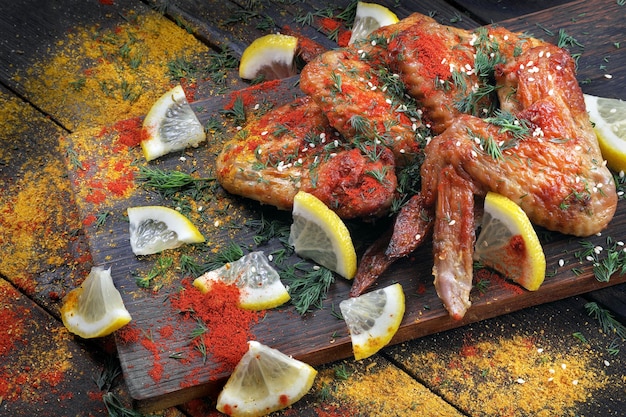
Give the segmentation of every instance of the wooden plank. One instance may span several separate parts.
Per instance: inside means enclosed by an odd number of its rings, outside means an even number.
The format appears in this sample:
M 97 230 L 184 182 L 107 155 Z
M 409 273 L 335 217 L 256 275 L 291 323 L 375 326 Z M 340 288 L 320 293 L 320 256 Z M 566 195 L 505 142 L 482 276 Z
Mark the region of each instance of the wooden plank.
M 512 30 L 526 32 L 557 44 L 559 31 L 563 30 L 584 47 L 569 44 L 567 48 L 573 54 L 580 54 L 578 61 L 578 78 L 585 93 L 602 96 L 626 99 L 626 93 L 623 87 L 626 83 L 626 50 L 623 46 L 626 41 L 626 21 L 622 18 L 626 12 L 626 6 L 620 5 L 616 1 L 604 0 L 593 2 L 579 0 L 560 7 L 545 10 L 498 23 Z
M 520 2 L 480 0 L 454 0 L 452 3 L 457 7 L 467 13 L 482 24 L 488 24 L 505 20 L 529 14 L 568 3 L 572 0 L 528 0 Z
M 67 146 L 77 152 L 90 168 L 85 170 L 72 167 L 70 174 L 75 182 L 81 212 L 85 218 L 106 210 L 111 214 L 104 226 L 86 228 L 96 262 L 113 268 L 114 279 L 124 295 L 126 304 L 134 319 L 134 325 L 162 348 L 155 358 L 140 342 L 120 344 L 119 352 L 131 393 L 143 410 L 156 409 L 215 392 L 228 373 L 218 372 L 216 364 L 203 362 L 198 356 L 185 363 L 169 357 L 174 352 L 190 352 L 189 335 L 194 323 L 181 322 L 168 303 L 169 295 L 179 289 L 179 278 L 160 281 L 158 293 L 137 289 L 134 275 L 144 273 L 154 266 L 157 256 L 136 259 L 129 250 L 127 226 L 123 216 L 128 206 L 142 204 L 173 204 L 135 187 L 131 197 L 109 195 L 105 203 L 92 203 L 87 197 L 92 179 L 114 178 L 120 169 L 135 169 L 142 156 L 136 148 L 119 150 L 113 128 L 110 135 L 102 136 L 102 128 L 96 132 L 80 132 L 67 138 Z M 473 306 L 463 321 L 455 322 L 449 318 L 432 288 L 430 272 L 432 265 L 430 247 L 421 248 L 411 259 L 397 263 L 380 279 L 379 286 L 401 280 L 407 294 L 407 316 L 392 343 L 397 343 L 521 309 L 567 297 L 624 281 L 626 277 L 621 277 L 608 284 L 599 283 L 591 275 L 591 265 L 580 265 L 574 254 L 580 247 L 578 240 L 558 235 L 544 243 L 548 262 L 548 270 L 555 272 L 538 292 L 520 294 L 512 287 L 500 282 L 494 283 L 485 294 L 472 293 Z M 332 288 L 323 310 L 301 317 L 287 307 L 271 311 L 254 329 L 256 338 L 313 365 L 351 356 L 350 342 L 344 324 L 329 314 L 339 301 L 346 298 L 350 283 L 338 280 Z M 197 149 L 168 156 L 154 164 L 160 168 L 195 172 L 201 176 L 209 176 L 215 150 L 221 146 L 221 138 L 211 136 L 209 143 Z M 240 227 L 249 218 L 280 218 L 286 215 L 223 193 L 218 190 L 214 198 L 207 202 L 208 213 L 217 213 L 227 207 L 233 224 L 238 221 Z M 215 227 L 215 217 L 201 221 L 198 225 L 206 235 L 211 237 L 210 249 L 232 240 L 254 247 L 252 240 L 253 230 L 244 227 L 236 231 Z M 218 112 L 234 98 L 229 95 L 197 102 L 193 105 L 202 121 L 223 116 Z M 626 220 L 623 200 L 608 233 L 624 233 Z M 249 91 L 255 98 L 250 103 L 276 102 L 276 91 Z M 175 336 L 164 336 L 157 331 L 165 323 L 174 323 L 177 330 Z M 156 382 L 149 374 L 157 363 L 168 377 Z M 291 80 L 283 84 L 283 98 L 290 97 L 289 91 L 293 84 Z M 95 151 L 89 147 L 96 139 L 102 145 Z M 603 237 L 593 237 L 591 241 L 601 245 Z M 274 242 L 263 250 L 269 251 L 276 247 Z M 121 164 L 102 164 L 113 159 Z M 190 254 L 201 256 L 194 247 Z M 558 266 L 562 259 L 565 266 Z
M 466 415 L 566 415 L 621 416 L 626 406 L 626 397 L 614 393 L 623 387 L 625 351 L 618 341 L 618 354 L 607 350 L 615 341 L 614 335 L 602 333 L 600 324 L 589 317 L 584 306 L 587 301 L 579 296 L 533 307 L 461 328 L 386 348 L 383 355 L 388 358 Z

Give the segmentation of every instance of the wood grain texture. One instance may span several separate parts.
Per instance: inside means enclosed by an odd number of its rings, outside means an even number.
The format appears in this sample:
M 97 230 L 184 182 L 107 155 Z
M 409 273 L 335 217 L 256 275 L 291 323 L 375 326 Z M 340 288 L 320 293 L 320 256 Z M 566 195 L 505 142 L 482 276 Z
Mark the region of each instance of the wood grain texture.
M 228 375 L 224 372 L 216 372 L 217 365 L 209 360 L 205 365 L 199 356 L 184 362 L 169 357 L 174 352 L 189 351 L 189 336 L 193 324 L 181 321 L 168 303 L 169 294 L 178 290 L 178 282 L 166 284 L 156 292 L 138 290 L 133 275 L 150 270 L 157 257 L 137 258 L 130 252 L 127 225 L 124 216 L 126 208 L 132 205 L 167 203 L 154 194 L 139 189 L 129 198 L 111 199 L 107 208 L 113 214 L 105 227 L 87 229 L 95 263 L 111 267 L 116 284 L 123 294 L 127 308 L 133 317 L 133 325 L 150 335 L 159 346 L 165 346 L 155 358 L 141 343 L 118 344 L 119 354 L 129 389 L 142 410 L 156 410 L 201 396 L 214 394 Z M 493 283 L 485 293 L 472 292 L 472 308 L 461 322 L 452 320 L 444 309 L 434 290 L 430 273 L 432 266 L 430 246 L 422 247 L 408 259 L 398 262 L 380 278 L 378 285 L 383 286 L 397 281 L 401 282 L 407 295 L 407 312 L 400 329 L 393 340 L 394 344 L 491 318 L 529 307 L 569 297 L 626 281 L 626 276 L 601 284 L 593 277 L 590 264 L 580 264 L 574 253 L 580 249 L 580 240 L 552 233 L 543 243 L 550 275 L 538 292 L 522 292 L 502 283 Z M 331 311 L 347 296 L 350 283 L 339 279 L 332 287 L 323 309 L 301 317 L 289 306 L 270 311 L 262 322 L 255 326 L 254 333 L 258 340 L 313 365 L 320 364 L 351 356 L 350 340 L 344 323 L 332 316 Z M 597 28 L 620 26 L 620 16 L 607 17 L 588 9 L 584 25 L 572 21 L 570 12 L 553 10 L 554 20 L 546 13 L 512 21 L 510 27 L 519 30 L 537 29 L 536 23 L 556 28 L 567 28 L 570 34 L 577 37 Z M 209 175 L 214 155 L 207 149 L 220 143 L 211 143 L 183 153 L 185 161 L 181 161 L 180 154 L 166 156 L 155 164 L 161 168 L 187 171 L 192 167 L 200 176 Z M 279 218 L 285 214 L 219 192 L 215 199 L 229 202 L 241 225 L 248 219 L 263 216 Z M 209 222 L 199 225 L 213 246 L 231 240 L 250 246 L 253 232 L 245 227 L 238 231 L 215 230 Z M 202 123 L 213 117 L 223 117 L 218 113 L 233 97 L 221 96 L 197 101 L 193 105 Z M 281 89 L 269 91 L 251 90 L 258 97 L 254 102 L 268 100 L 276 104 L 291 97 L 297 90 L 292 79 L 281 83 Z M 617 213 L 606 234 L 618 235 L 626 233 L 626 209 L 622 200 Z M 66 146 L 81 149 L 80 142 L 96 140 L 92 132 L 81 132 L 68 136 Z M 113 148 L 104 142 L 101 150 L 81 156 L 98 161 L 111 156 L 101 151 Z M 96 213 L 100 208 L 79 198 L 79 207 L 84 216 Z M 157 330 L 166 324 L 174 324 L 177 329 L 173 337 L 161 337 Z M 581 68 L 580 77 L 591 77 L 599 83 L 603 77 L 595 77 L 592 62 Z M 593 63 L 602 60 L 604 49 L 602 45 L 589 51 Z M 150 374 L 156 360 L 166 378 L 156 381 Z M 129 149 L 127 163 L 141 159 L 138 149 Z M 76 181 L 78 196 L 86 194 L 80 181 Z M 575 5 L 578 15 L 586 9 L 581 1 Z M 603 244 L 605 237 L 600 236 L 589 239 L 597 244 Z M 70 177 L 78 175 L 75 170 L 70 170 Z M 262 250 L 271 250 L 274 243 Z

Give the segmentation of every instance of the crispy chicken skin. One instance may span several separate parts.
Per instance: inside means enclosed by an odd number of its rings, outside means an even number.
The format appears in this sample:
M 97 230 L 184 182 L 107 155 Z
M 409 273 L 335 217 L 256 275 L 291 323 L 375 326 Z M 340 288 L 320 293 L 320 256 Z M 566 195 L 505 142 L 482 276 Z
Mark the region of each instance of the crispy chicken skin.
M 397 182 L 395 176 L 393 155 L 388 149 L 382 148 L 374 151 L 368 147 L 356 148 L 345 142 L 337 132 L 329 126 L 327 118 L 318 106 L 307 96 L 269 112 L 257 120 L 249 123 L 236 137 L 226 143 L 216 162 L 218 181 L 227 191 L 287 210 L 292 208 L 294 195 L 301 190 L 314 194 L 342 217 L 367 219 L 381 216 L 386 213 L 393 199 Z M 376 158 L 372 158 L 371 153 L 376 151 Z
M 356 145 L 363 144 L 382 144 L 393 151 L 397 165 L 402 165 L 422 152 L 416 124 L 418 120 L 413 120 L 398 108 L 397 98 L 384 88 L 385 80 L 381 79 L 392 75 L 378 62 L 369 59 L 361 59 L 359 51 L 354 48 L 344 48 L 326 52 L 305 66 L 301 74 L 300 85 L 302 91 L 313 99 L 327 116 L 331 125 Z

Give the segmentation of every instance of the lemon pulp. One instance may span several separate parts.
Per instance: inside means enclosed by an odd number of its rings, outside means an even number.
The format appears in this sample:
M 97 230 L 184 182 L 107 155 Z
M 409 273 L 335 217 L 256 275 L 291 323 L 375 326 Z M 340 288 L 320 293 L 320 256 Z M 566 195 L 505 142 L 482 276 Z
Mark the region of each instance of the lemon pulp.
M 186 243 L 200 243 L 206 241 L 198 229 L 183 215 L 177 211 L 163 206 L 144 206 L 140 207 L 131 207 L 127 209 L 129 224 L 130 243 L 134 255 L 147 255 L 157 253 L 164 250 L 176 248 Z
M 294 246 L 294 250 L 298 255 L 310 259 L 348 279 L 354 278 L 357 267 L 356 252 L 349 231 L 344 223 L 335 212 L 330 209 L 320 200 L 311 194 L 301 191 L 294 196 L 293 212 L 293 222 L 290 230 L 289 243 Z
M 132 318 L 124 305 L 121 295 L 114 285 L 111 275 L 110 269 L 105 269 L 101 267 L 93 267 L 81 286 L 71 291 L 65 298 L 60 311 L 62 320 L 66 328 L 71 332 L 83 338 L 94 338 L 106 336 L 130 322 Z
M 528 290 L 534 291 L 538 289 L 544 281 L 546 268 L 546 262 L 543 250 L 536 233 L 528 217 L 518 205 L 506 197 L 490 191 L 485 198 L 484 213 L 480 233 L 475 243 L 474 259 L 497 271 Z
M 149 161 L 174 151 L 182 150 L 188 147 L 196 147 L 207 138 L 202 126 L 192 109 L 187 100 L 182 86 L 177 85 L 159 98 L 153 105 L 143 121 L 143 129 L 147 138 L 140 143 L 146 160 Z
M 366 358 L 374 354 L 388 344 L 396 333 L 402 321 L 405 309 L 405 298 L 401 284 L 397 283 L 381 289 L 366 293 L 359 296 L 341 301 L 340 309 L 350 333 L 354 356 L 358 360 Z
M 249 417 L 262 416 L 287 407 L 302 398 L 312 387 L 317 371 L 309 365 L 284 354 L 278 350 L 274 349 L 255 341 L 249 341 L 249 349 L 239 362 L 218 397 L 216 406 L 219 411 L 231 416 L 244 416 Z
M 256 39 L 245 49 L 240 60 L 239 72 L 240 78 L 251 80 L 256 78 L 262 75 L 265 80 L 270 80 L 284 78 L 297 74 L 294 62 L 294 58 L 297 45 L 297 38 L 293 36 L 278 34 L 269 34 Z
M 352 33 L 348 44 L 352 44 L 356 41 L 367 37 L 372 32 L 380 27 L 397 23 L 399 20 L 395 13 L 392 12 L 387 8 L 381 5 L 373 3 L 359 2 L 357 4 L 356 15 L 353 24 Z
M 603 156 L 607 161 L 608 167 L 618 172 L 622 171 L 626 171 L 626 102 L 618 99 L 600 97 L 584 94 L 585 102 L 590 119 L 594 126 L 600 148 Z
M 193 285 L 204 293 L 209 292 L 213 282 L 220 281 L 238 286 L 240 293 L 239 306 L 246 309 L 255 310 L 271 309 L 287 302 L 290 298 L 286 288 L 282 283 L 278 273 L 269 263 L 268 259 L 261 250 L 247 254 L 236 261 L 228 263 L 222 267 L 211 271 L 195 279 Z

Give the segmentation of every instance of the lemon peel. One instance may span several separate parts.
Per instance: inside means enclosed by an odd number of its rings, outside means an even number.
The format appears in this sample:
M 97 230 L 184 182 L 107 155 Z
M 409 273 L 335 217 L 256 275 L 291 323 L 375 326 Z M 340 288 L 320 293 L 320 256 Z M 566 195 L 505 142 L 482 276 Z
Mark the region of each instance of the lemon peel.
M 142 206 L 138 207 L 129 207 L 127 211 L 129 223 L 130 244 L 134 255 L 148 255 L 179 247 L 186 243 L 200 243 L 206 240 L 193 223 L 178 211 L 162 206 Z
M 294 246 L 295 251 L 298 255 L 310 259 L 348 279 L 352 279 L 356 273 L 357 267 L 357 261 L 356 252 L 348 229 L 340 217 L 315 196 L 303 191 L 299 191 L 294 198 L 294 202 L 292 211 L 293 221 L 290 232 L 289 243 Z
M 244 51 L 240 61 L 239 72 L 239 76 L 244 79 L 251 80 L 263 75 L 265 80 L 269 80 L 285 78 L 296 74 L 296 69 L 294 63 L 294 59 L 298 41 L 296 37 L 288 35 L 278 34 L 268 34 L 254 40 Z
M 504 196 L 490 191 L 486 196 L 481 230 L 475 244 L 474 259 L 495 270 L 528 290 L 533 291 L 537 290 L 544 281 L 546 268 L 546 261 L 542 246 L 532 225 L 526 214 L 515 202 Z
M 126 308 L 119 292 L 115 287 L 111 275 L 110 268 L 106 269 L 97 266 L 92 268 L 89 274 L 80 286 L 70 291 L 64 299 L 60 311 L 63 324 L 71 332 L 83 338 L 95 338 L 107 336 L 130 322 L 132 318 Z
M 161 96 L 153 105 L 143 121 L 143 129 L 146 137 L 141 143 L 142 150 L 146 160 L 150 161 L 172 152 L 182 150 L 188 147 L 196 147 L 207 138 L 203 127 L 187 101 L 185 93 L 181 85 L 177 85 Z
M 602 155 L 606 159 L 608 167 L 618 172 L 626 171 L 626 101 L 610 98 L 601 97 L 585 94 L 584 97 L 590 120 L 593 123 Z
M 193 285 L 205 294 L 210 291 L 213 283 L 218 281 L 238 286 L 240 293 L 239 306 L 244 309 L 255 310 L 261 310 L 274 308 L 283 304 L 290 300 L 290 296 L 286 288 L 282 283 L 278 272 L 269 264 L 269 260 L 262 251 L 256 251 L 248 254 L 236 261 L 228 263 L 217 269 L 210 271 L 195 279 Z
M 370 33 L 379 28 L 397 23 L 399 20 L 397 15 L 384 6 L 374 3 L 358 2 L 356 12 L 355 19 L 353 25 L 351 37 L 348 44 L 352 45 L 355 41 L 366 38 Z
M 343 317 L 349 330 L 355 359 L 360 360 L 373 355 L 389 343 L 399 328 L 405 312 L 405 296 L 401 285 L 397 283 L 358 296 L 341 301 L 340 308 Z
M 309 365 L 284 354 L 278 350 L 271 348 L 256 341 L 249 341 L 249 349 L 239 362 L 218 397 L 216 406 L 217 410 L 231 416 L 259 417 L 287 407 L 303 397 L 312 387 L 317 371 Z

